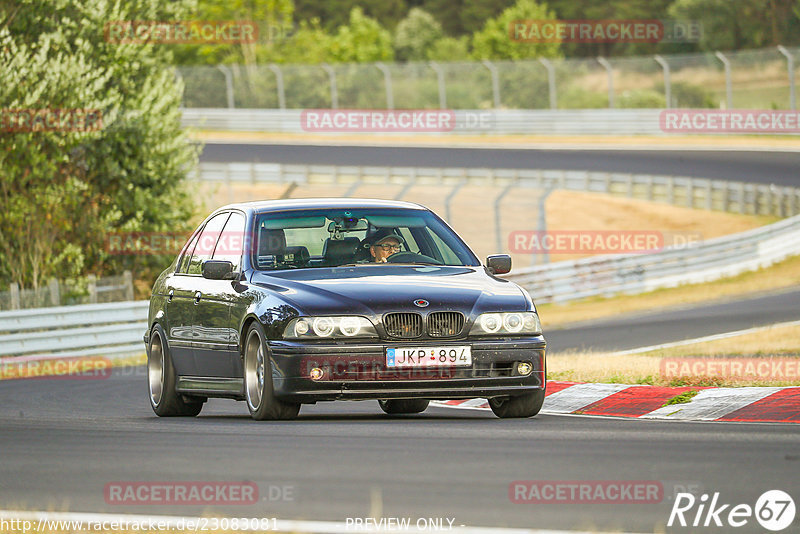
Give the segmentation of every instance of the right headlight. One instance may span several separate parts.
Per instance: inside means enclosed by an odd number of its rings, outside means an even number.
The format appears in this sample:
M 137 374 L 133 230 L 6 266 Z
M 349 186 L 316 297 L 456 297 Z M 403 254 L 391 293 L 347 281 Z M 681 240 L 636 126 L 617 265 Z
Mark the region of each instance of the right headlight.
M 483 313 L 477 318 L 470 331 L 470 335 L 536 335 L 541 334 L 541 324 L 537 312 L 495 312 L 493 313 Z
M 372 323 L 364 317 L 356 316 L 329 316 L 309 317 L 305 316 L 292 319 L 284 330 L 284 338 L 289 339 L 316 338 L 338 338 L 377 337 L 377 333 Z

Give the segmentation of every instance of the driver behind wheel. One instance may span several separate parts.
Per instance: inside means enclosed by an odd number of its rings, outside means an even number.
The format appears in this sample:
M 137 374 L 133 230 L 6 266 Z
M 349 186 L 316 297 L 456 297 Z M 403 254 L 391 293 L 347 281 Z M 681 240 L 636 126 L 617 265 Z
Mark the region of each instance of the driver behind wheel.
M 376 263 L 386 263 L 389 256 L 401 251 L 401 244 L 405 242 L 402 237 L 398 235 L 391 230 L 387 229 L 383 229 L 376 232 L 371 238 L 371 244 L 369 248 L 372 257 Z

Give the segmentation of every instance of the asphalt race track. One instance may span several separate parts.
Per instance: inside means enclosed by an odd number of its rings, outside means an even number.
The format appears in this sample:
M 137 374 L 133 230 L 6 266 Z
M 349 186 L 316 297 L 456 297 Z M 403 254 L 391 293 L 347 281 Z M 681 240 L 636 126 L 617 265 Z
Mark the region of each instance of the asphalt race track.
M 419 416 L 389 417 L 374 402 L 326 403 L 303 407 L 298 420 L 289 422 L 253 422 L 242 402 L 211 400 L 197 419 L 158 419 L 149 407 L 144 367 L 117 369 L 109 378 L 0 380 L 0 508 L 11 509 L 193 516 L 214 513 L 235 517 L 326 520 L 369 517 L 450 518 L 457 525 L 652 532 L 665 530 L 676 491 L 689 490 L 697 494 L 719 492 L 720 503 L 755 505 L 758 496 L 771 488 L 787 491 L 797 499 L 800 488 L 800 427 L 790 424 L 688 423 L 541 414 L 531 420 L 500 420 L 485 411 L 432 407 Z M 748 152 L 482 150 L 241 145 L 207 145 L 202 161 L 252 161 L 392 165 L 525 167 L 610 170 L 698 176 L 798 185 L 799 154 Z M 551 351 L 569 348 L 622 349 L 667 342 L 799 318 L 800 290 L 599 321 L 546 333 Z M 247 505 L 109 505 L 103 491 L 107 484 L 132 481 L 251 481 L 259 486 L 259 502 Z M 519 480 L 558 481 L 656 481 L 664 488 L 661 502 L 597 504 L 518 504 L 510 501 L 509 486 Z M 670 532 L 727 532 L 730 528 L 666 528 Z M 737 532 L 763 532 L 753 518 Z M 800 516 L 787 531 L 796 531 Z
M 527 168 L 581 170 L 684 176 L 794 186 L 800 185 L 800 152 L 684 150 L 625 150 L 603 149 L 581 150 L 474 148 L 336 146 L 287 144 L 209 144 L 204 147 L 200 162 L 264 162 L 268 163 L 388 166 L 455 167 Z
M 646 533 L 667 524 L 675 488 L 686 487 L 698 492 L 720 492 L 723 502 L 754 504 L 761 492 L 778 488 L 797 496 L 800 443 L 797 426 L 781 425 L 659 422 L 568 416 L 541 415 L 529 420 L 498 420 L 491 413 L 433 407 L 419 416 L 395 418 L 383 415 L 376 402 L 330 403 L 304 407 L 297 422 L 251 422 L 242 402 L 211 400 L 198 419 L 157 419 L 148 406 L 143 368 L 127 368 L 104 380 L 22 380 L 1 382 L 0 432 L 0 500 L 6 509 L 109 512 L 129 514 L 192 515 L 215 512 L 238 517 L 265 517 L 342 520 L 369 516 L 375 501 L 380 503 L 383 517 L 454 517 L 456 525 L 578 529 L 621 529 Z M 259 486 L 260 503 L 199 508 L 195 506 L 109 506 L 104 499 L 105 484 L 128 481 L 252 481 Z M 565 481 L 590 480 L 627 481 L 659 481 L 664 487 L 664 499 L 657 504 L 515 504 L 509 501 L 509 485 L 516 480 Z
M 550 352 L 572 349 L 605 351 L 624 350 L 736 331 L 800 319 L 800 290 L 788 290 L 765 295 L 742 297 L 654 312 L 638 312 L 615 318 L 592 321 L 559 329 L 546 329 L 547 319 L 545 311 L 542 319 L 545 326 L 545 334 Z

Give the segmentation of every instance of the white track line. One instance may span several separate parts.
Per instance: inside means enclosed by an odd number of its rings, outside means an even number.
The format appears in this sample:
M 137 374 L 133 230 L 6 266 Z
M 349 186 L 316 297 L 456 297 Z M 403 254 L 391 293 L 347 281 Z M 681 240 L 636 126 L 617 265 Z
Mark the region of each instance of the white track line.
M 0 521 L 20 520 L 32 522 L 31 530 L 35 532 L 47 532 L 46 521 L 78 522 L 82 524 L 80 530 L 90 530 L 90 525 L 114 522 L 145 526 L 151 523 L 166 525 L 166 529 L 157 530 L 192 530 L 186 527 L 191 521 L 195 526 L 199 521 L 210 518 L 192 517 L 122 514 L 25 511 L 0 510 Z M 401 532 L 434 532 L 437 528 L 418 529 L 415 522 L 416 518 L 410 517 L 412 528 L 375 528 L 369 529 L 344 522 L 332 521 L 317 521 L 269 520 L 268 532 L 287 532 L 307 534 L 337 534 Z M 439 529 L 458 534 L 590 534 L 580 531 L 547 530 L 493 527 L 472 527 L 454 524 L 451 530 L 444 525 Z M 238 532 L 226 528 L 225 532 Z M 63 530 L 76 530 L 71 527 Z
M 614 352 L 611 356 L 643 353 L 661 349 L 688 345 L 698 343 L 728 338 L 758 332 L 775 328 L 794 326 L 800 325 L 800 320 L 774 324 L 718 334 L 691 339 L 631 349 L 622 351 Z

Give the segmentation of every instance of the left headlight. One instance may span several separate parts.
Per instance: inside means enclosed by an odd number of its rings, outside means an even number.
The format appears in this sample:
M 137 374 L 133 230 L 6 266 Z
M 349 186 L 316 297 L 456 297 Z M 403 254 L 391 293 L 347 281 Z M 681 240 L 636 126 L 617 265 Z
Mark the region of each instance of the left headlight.
M 378 337 L 374 326 L 366 317 L 354 316 L 320 316 L 318 317 L 299 317 L 291 320 L 285 328 L 283 338 L 288 339 L 336 338 Z
M 541 324 L 537 312 L 497 312 L 495 313 L 486 313 L 479 315 L 470 331 L 470 335 L 537 335 L 541 334 Z

